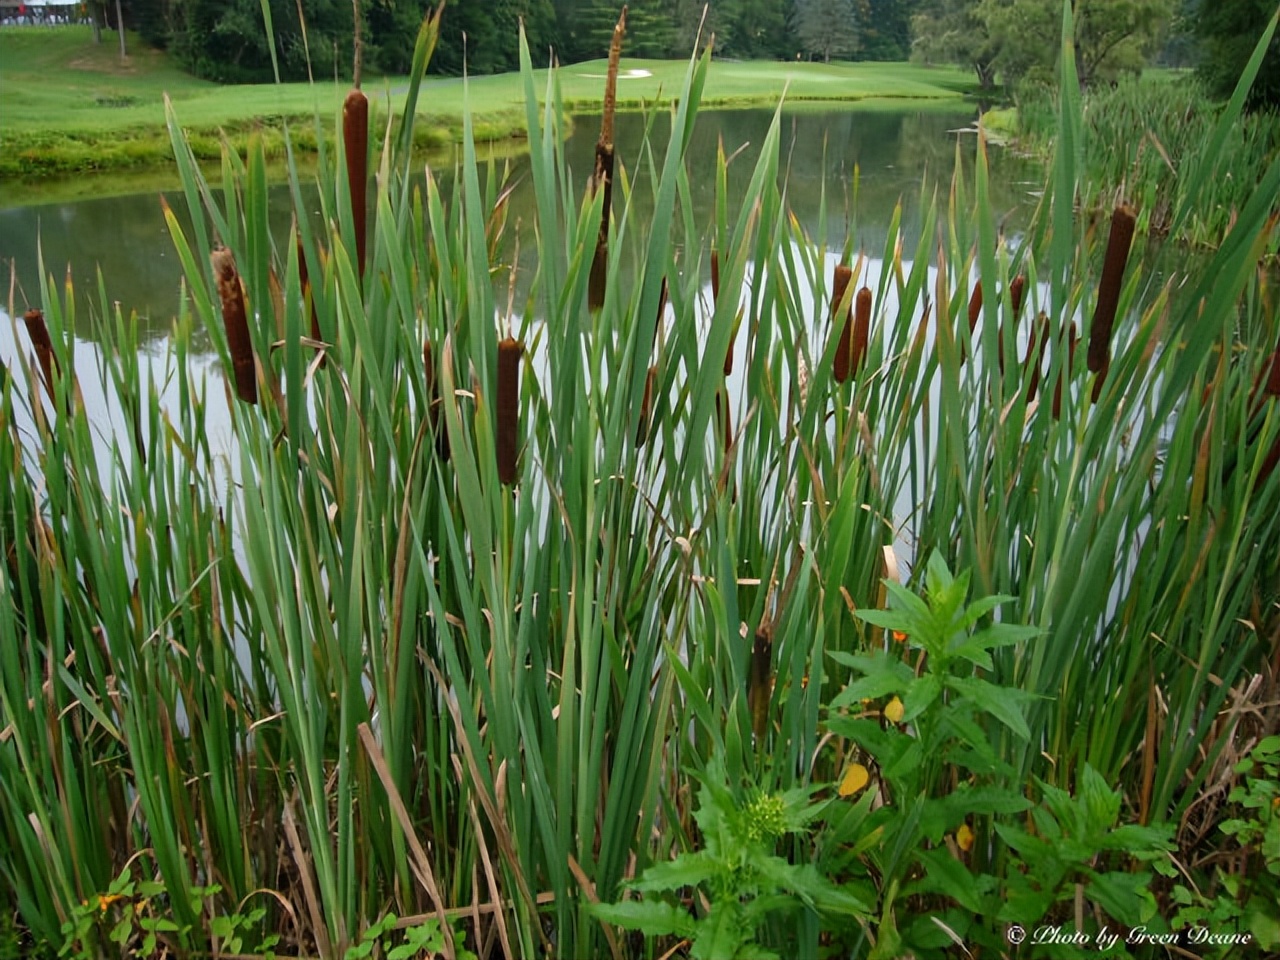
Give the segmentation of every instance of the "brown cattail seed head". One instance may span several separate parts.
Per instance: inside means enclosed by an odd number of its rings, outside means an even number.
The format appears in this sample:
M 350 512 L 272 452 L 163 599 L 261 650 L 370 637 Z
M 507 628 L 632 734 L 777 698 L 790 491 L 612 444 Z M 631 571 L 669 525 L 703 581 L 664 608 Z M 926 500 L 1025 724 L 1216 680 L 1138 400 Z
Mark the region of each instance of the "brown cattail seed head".
M 833 363 L 833 376 L 838 383 L 844 383 L 849 379 L 851 367 L 852 341 L 852 307 L 846 309 L 843 321 L 838 315 L 840 304 L 844 299 L 852 279 L 852 269 L 844 264 L 836 265 L 833 276 L 833 288 L 831 305 L 833 333 L 839 323 L 840 336 Z
M 724 450 L 727 456 L 731 448 L 733 436 L 732 416 L 727 389 L 722 386 L 716 393 L 716 411 L 718 426 L 722 436 Z
M 244 294 L 234 257 L 230 249 L 220 248 L 211 253 L 210 257 L 221 305 L 226 337 L 233 365 L 237 396 L 246 403 L 257 404 L 257 388 L 254 351 L 247 322 Z
M 1053 417 L 1056 421 L 1060 417 L 1063 389 L 1064 383 L 1068 382 L 1074 366 L 1074 360 L 1079 338 L 1076 326 L 1073 322 L 1067 334 L 1067 356 L 1060 370 L 1055 389 L 1051 411 Z
M 648 367 L 636 435 L 636 447 L 642 447 L 646 443 L 652 414 L 653 393 L 655 386 L 657 370 L 656 365 Z
M 1027 360 L 1032 366 L 1031 374 L 1028 384 L 1025 402 L 1030 403 L 1036 396 L 1047 351 L 1050 334 L 1050 325 L 1047 315 L 1041 313 L 1032 329 L 1028 345 Z
M 872 292 L 868 287 L 864 286 L 857 292 L 855 304 L 855 317 L 852 340 L 852 347 L 850 361 L 850 375 L 856 375 L 866 354 L 869 340 L 873 296 Z
M 515 484 L 517 477 L 517 436 L 519 405 L 519 366 L 524 346 L 513 338 L 507 337 L 498 344 L 498 358 L 496 398 L 495 448 L 499 479 L 505 486 Z
M 972 334 L 981 315 L 983 304 L 983 292 L 980 280 L 974 286 L 969 303 L 968 308 L 969 331 Z
M 1019 273 L 1010 284 L 1010 292 L 1012 312 L 1015 321 L 1020 315 L 1024 295 L 1025 281 L 1025 276 Z
M 343 133 L 349 191 L 356 243 L 356 254 L 359 277 L 363 278 L 366 258 L 366 214 L 368 135 L 368 100 L 359 89 L 354 89 L 346 96 L 343 107 Z
M 596 149 L 595 165 L 588 192 L 593 196 L 598 189 L 603 191 L 602 213 L 596 246 L 589 275 L 588 298 L 589 310 L 599 310 L 603 307 L 607 277 L 608 241 L 608 227 L 611 209 L 611 195 L 615 164 L 613 132 L 616 103 L 616 85 L 622 46 L 626 24 L 626 7 L 624 6 L 612 35 L 606 80 L 601 130 Z
M 54 374 L 58 367 L 57 361 L 42 311 L 38 309 L 30 309 L 24 315 L 24 321 L 39 363 L 46 388 L 51 400 L 55 400 L 54 385 Z
M 1104 374 L 1109 364 L 1110 342 L 1125 270 L 1134 233 L 1136 216 L 1133 207 L 1121 203 L 1113 212 L 1110 232 L 1090 335 L 1088 354 L 1088 369 L 1095 374 Z
M 768 623 L 762 623 L 760 627 L 755 631 L 751 655 L 748 688 L 748 704 L 752 719 L 752 726 L 757 742 L 762 741 L 767 730 L 768 708 L 771 692 L 771 663 L 774 627 Z

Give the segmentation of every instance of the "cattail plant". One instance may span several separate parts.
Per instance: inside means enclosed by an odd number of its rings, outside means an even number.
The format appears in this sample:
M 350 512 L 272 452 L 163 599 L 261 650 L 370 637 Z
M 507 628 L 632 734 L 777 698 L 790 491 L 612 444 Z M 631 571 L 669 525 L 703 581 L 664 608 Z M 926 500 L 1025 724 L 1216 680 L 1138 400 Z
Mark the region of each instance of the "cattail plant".
M 1024 274 L 1018 274 L 1010 284 L 1010 293 L 1012 313 L 1015 324 L 1020 316 L 1025 289 L 1026 280 Z
M 713 308 L 719 302 L 720 280 L 720 265 L 718 251 L 713 247 L 711 254 L 711 277 Z M 736 339 L 736 325 L 731 333 L 723 365 L 723 375 L 727 377 L 732 374 L 733 362 L 733 357 Z
M 1278 348 L 1267 357 L 1255 378 L 1250 395 L 1249 406 L 1250 416 L 1255 415 L 1268 397 L 1273 398 L 1280 397 L 1280 348 Z
M 749 670 L 748 685 L 748 706 L 752 721 L 752 727 L 757 744 L 763 741 L 767 729 L 768 711 L 771 694 L 771 669 L 774 629 L 772 622 L 767 620 L 762 622 L 754 634 Z
M 851 364 L 852 338 L 852 307 L 847 307 L 841 329 L 840 336 L 833 362 L 833 375 L 836 381 L 842 384 L 849 379 Z M 840 264 L 835 267 L 833 275 L 833 289 L 831 306 L 833 330 L 839 321 L 838 312 L 852 280 L 852 269 L 846 265 Z
M 959 349 L 959 357 L 962 364 L 967 360 L 970 343 L 978 322 L 981 316 L 983 304 L 983 292 L 980 280 L 974 285 L 968 305 L 967 313 L 968 317 L 968 328 L 969 336 L 960 338 Z
M 309 278 L 308 268 L 301 236 L 297 236 L 297 250 L 300 286 L 304 304 L 304 308 L 309 310 L 310 318 L 310 333 L 311 339 L 318 342 L 322 341 L 322 337 L 313 293 Z M 323 356 L 320 363 L 324 362 Z
M 248 326 L 243 287 L 232 252 L 223 246 L 211 252 L 210 256 L 221 306 L 228 347 L 232 359 L 237 396 L 246 403 L 257 404 L 257 389 L 255 356 Z
M 1010 325 L 1015 332 L 1019 321 L 1025 283 L 1025 277 L 1019 273 L 1010 284 L 1009 289 L 1011 304 L 1011 312 Z M 1003 375 L 1005 368 L 1005 353 L 1004 349 L 1005 329 L 1003 323 L 999 332 L 998 346 L 998 363 L 1000 374 Z M 1036 332 L 1034 327 L 1031 334 L 1032 341 L 1029 345 L 1028 360 L 1030 360 Z M 1035 383 L 1038 383 L 1038 369 Z M 1028 396 L 1034 395 L 1033 389 Z
M 603 205 L 596 247 L 589 276 L 588 304 L 591 310 L 598 310 L 603 307 L 606 285 L 608 250 L 608 235 L 611 206 L 612 185 L 615 163 L 613 132 L 616 107 L 616 86 L 623 39 L 625 34 L 627 8 L 625 4 L 613 31 L 609 56 L 600 136 L 596 148 L 595 165 L 588 191 L 593 198 L 597 190 L 603 191 Z
M 636 447 L 642 447 L 647 440 L 652 413 L 653 395 L 657 374 L 657 363 L 650 366 L 647 372 L 636 435 Z M 658 307 L 653 336 L 653 345 L 656 349 L 669 297 L 668 279 L 664 276 L 661 284 Z
M 974 332 L 982 311 L 983 303 L 983 291 L 981 281 L 975 283 L 968 306 L 968 315 L 969 331 L 971 335 Z
M 354 0 L 355 22 L 353 88 L 345 98 L 342 112 L 344 149 L 346 158 L 348 186 L 355 237 L 358 274 L 363 281 L 366 249 L 366 214 L 368 138 L 368 101 L 361 89 L 362 45 L 360 27 L 361 21 L 358 0 Z
M 54 373 L 60 370 L 52 345 L 43 313 L 39 308 L 26 311 L 23 318 L 40 366 L 44 383 L 50 398 L 56 402 Z
M 430 427 L 435 439 L 435 449 L 442 462 L 448 462 L 450 455 L 450 446 L 447 430 L 441 425 L 441 402 L 432 345 L 428 339 L 423 344 L 423 358 Z
M 1110 232 L 1089 340 L 1087 366 L 1089 371 L 1100 375 L 1099 380 L 1104 380 L 1110 357 L 1110 342 L 1124 274 L 1135 228 L 1136 213 L 1132 206 L 1122 203 L 1116 207 L 1113 213 Z
M 727 457 L 731 449 L 733 438 L 733 428 L 731 408 L 727 388 L 723 386 L 716 393 L 715 399 L 717 424 L 721 434 L 724 451 Z
M 636 435 L 636 447 L 643 447 L 647 440 L 652 412 L 653 395 L 657 374 L 657 365 L 651 365 L 647 371 Z
M 1058 420 L 1060 416 L 1064 382 L 1068 381 L 1074 366 L 1076 349 L 1079 342 L 1079 335 L 1074 321 L 1065 333 L 1067 351 L 1067 355 L 1059 372 L 1054 394 L 1051 411 L 1053 419 Z
M 517 477 L 517 435 L 519 412 L 519 366 L 523 350 L 523 343 L 509 336 L 498 343 L 498 360 L 495 411 L 495 448 L 499 479 L 502 484 L 509 486 L 515 484 Z
M 866 354 L 869 340 L 873 295 L 870 287 L 864 286 L 857 293 L 856 297 L 849 374 L 855 377 Z
M 1025 398 L 1028 405 L 1036 397 L 1047 352 L 1050 333 L 1050 322 L 1048 316 L 1043 312 L 1038 315 L 1036 324 L 1032 328 L 1029 338 L 1027 354 L 1027 361 L 1032 367 Z

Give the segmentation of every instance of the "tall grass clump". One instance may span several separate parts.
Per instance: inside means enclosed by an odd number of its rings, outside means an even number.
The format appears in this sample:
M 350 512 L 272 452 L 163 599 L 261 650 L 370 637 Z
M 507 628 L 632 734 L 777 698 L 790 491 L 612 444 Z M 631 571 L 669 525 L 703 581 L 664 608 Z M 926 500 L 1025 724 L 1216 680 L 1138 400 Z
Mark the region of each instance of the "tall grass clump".
M 1226 130 L 1217 124 L 1227 106 L 1211 97 L 1194 76 L 1158 81 L 1127 76 L 1114 85 L 1090 87 L 1083 99 L 1083 118 L 1086 125 L 1080 199 L 1086 209 L 1100 213 L 1110 211 L 1119 188 L 1138 210 L 1137 232 L 1166 236 L 1198 248 L 1212 248 L 1220 242 L 1242 208 L 1253 198 L 1255 187 L 1280 150 L 1280 117 L 1262 110 L 1243 114 Z M 1019 144 L 1037 154 L 1050 155 L 1057 133 L 1056 92 L 1042 85 L 1021 90 L 1018 100 Z M 1214 132 L 1222 133 L 1214 151 L 1204 149 Z M 1190 190 L 1208 169 L 1214 172 L 1199 190 Z M 1277 253 L 1274 242 L 1269 249 L 1272 256 Z
M 564 162 L 561 98 L 554 72 L 541 90 L 521 45 L 535 222 L 508 223 L 506 171 L 477 163 L 470 119 L 452 190 L 412 158 L 414 110 L 377 151 L 364 253 L 353 214 L 350 146 L 341 142 L 315 173 L 321 219 L 308 218 L 296 165 L 289 167 L 295 222 L 283 243 L 269 232 L 264 151 L 224 155 L 224 187 L 209 187 L 170 108 L 173 145 L 192 225 L 165 214 L 186 279 L 168 356 L 151 362 L 138 352 L 135 320 L 100 293 L 97 371 L 110 428 L 69 398 L 75 297 L 51 278 L 40 293 L 54 375 L 22 356 L 0 395 L 0 871 L 34 947 L 124 957 L 151 941 L 176 955 L 400 956 L 429 941 L 443 956 L 645 956 L 690 946 L 882 956 L 949 950 L 955 936 L 1001 950 L 1010 898 L 1049 919 L 1150 916 L 1162 893 L 1144 870 L 1202 842 L 1187 825 L 1257 730 L 1280 630 L 1280 478 L 1266 466 L 1280 439 L 1270 362 L 1277 340 L 1274 279 L 1259 262 L 1272 238 L 1280 161 L 1270 162 L 1207 265 L 1177 282 L 1104 265 L 1104 245 L 1074 204 L 1091 136 L 1077 96 L 1061 97 L 1048 188 L 1024 237 L 1000 236 L 982 141 L 973 174 L 926 207 L 917 249 L 903 250 L 896 218 L 883 250 L 854 256 L 850 238 L 807 235 L 790 212 L 776 117 L 742 196 L 718 188 L 712 223 L 695 221 L 687 154 L 712 50 L 690 59 L 665 146 L 618 159 L 617 196 L 583 188 Z M 1073 803 L 1101 852 L 1048 873 L 1045 830 L 1072 831 Z M 225 383 L 189 365 L 197 324 L 216 345 Z M 1073 344 L 1096 333 L 1112 320 L 1105 379 Z M 417 36 L 411 104 L 436 38 L 438 11 Z M 231 437 L 219 443 L 211 411 L 225 404 Z

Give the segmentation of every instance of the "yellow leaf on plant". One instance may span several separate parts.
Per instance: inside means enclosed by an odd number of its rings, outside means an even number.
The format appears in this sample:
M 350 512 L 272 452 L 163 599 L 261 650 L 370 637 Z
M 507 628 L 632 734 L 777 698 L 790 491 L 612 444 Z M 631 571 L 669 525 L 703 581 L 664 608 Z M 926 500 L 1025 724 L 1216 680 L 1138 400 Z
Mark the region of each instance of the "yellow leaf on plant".
M 846 770 L 839 787 L 839 795 L 843 797 L 850 796 L 864 788 L 869 781 L 869 773 L 866 767 L 859 763 L 852 763 Z
M 895 695 L 884 709 L 884 716 L 891 722 L 896 724 L 901 722 L 904 714 L 904 707 L 902 701 Z
M 962 823 L 955 835 L 957 845 L 962 851 L 967 852 L 973 848 L 975 837 L 973 832 L 967 823 Z

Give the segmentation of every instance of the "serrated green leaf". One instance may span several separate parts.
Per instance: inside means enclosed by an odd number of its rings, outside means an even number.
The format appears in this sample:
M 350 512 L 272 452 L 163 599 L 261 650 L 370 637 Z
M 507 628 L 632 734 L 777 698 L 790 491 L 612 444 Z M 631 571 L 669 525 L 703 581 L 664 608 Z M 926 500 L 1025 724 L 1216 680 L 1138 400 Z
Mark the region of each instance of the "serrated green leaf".
M 693 937 L 697 931 L 697 923 L 688 912 L 665 902 L 655 900 L 633 901 L 608 904 L 594 904 L 589 907 L 591 914 L 601 921 L 628 929 L 638 930 L 648 936 L 666 936 Z
M 997 686 L 987 681 L 977 678 L 948 678 L 947 685 L 971 701 L 979 708 L 997 719 L 1023 740 L 1030 740 L 1030 732 L 1019 702 L 1028 698 L 1023 692 Z

